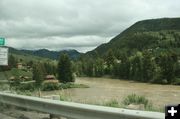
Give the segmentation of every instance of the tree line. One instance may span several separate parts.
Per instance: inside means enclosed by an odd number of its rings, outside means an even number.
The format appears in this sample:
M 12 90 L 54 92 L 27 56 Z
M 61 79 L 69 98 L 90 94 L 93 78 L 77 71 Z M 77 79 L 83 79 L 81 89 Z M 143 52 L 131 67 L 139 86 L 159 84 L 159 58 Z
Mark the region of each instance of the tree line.
M 158 53 L 158 55 L 155 53 L 153 49 L 147 49 L 149 50 L 138 51 L 132 55 L 128 55 L 127 53 L 123 52 L 119 52 L 118 56 L 114 54 L 115 53 L 111 50 L 108 51 L 105 56 L 101 58 L 99 57 L 93 59 L 91 58 L 83 58 L 73 64 L 76 70 L 76 74 L 80 76 L 99 77 L 106 75 L 110 75 L 112 77 L 122 79 L 139 81 L 144 82 L 148 82 L 166 84 L 180 84 L 180 62 L 179 57 L 175 52 L 167 50 L 168 51 Z

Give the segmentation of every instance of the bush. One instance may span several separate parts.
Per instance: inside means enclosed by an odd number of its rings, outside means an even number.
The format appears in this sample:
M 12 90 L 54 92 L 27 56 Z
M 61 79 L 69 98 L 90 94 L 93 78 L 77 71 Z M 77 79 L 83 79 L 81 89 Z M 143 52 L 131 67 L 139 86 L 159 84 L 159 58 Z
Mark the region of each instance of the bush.
M 59 83 L 49 82 L 48 83 L 44 83 L 42 86 L 42 90 L 45 91 L 59 90 L 60 88 L 59 87 Z
M 147 99 L 143 96 L 139 96 L 135 94 L 130 94 L 132 95 L 128 95 L 123 101 L 124 106 L 125 105 L 136 104 L 143 104 L 145 108 L 146 109 L 152 107 L 152 105 L 149 101 L 148 99 Z
M 28 91 L 26 90 L 30 91 L 34 91 L 36 89 L 35 84 L 36 83 L 32 82 L 30 83 L 22 83 L 18 85 L 15 86 L 14 84 L 14 86 L 16 90 L 24 91 Z

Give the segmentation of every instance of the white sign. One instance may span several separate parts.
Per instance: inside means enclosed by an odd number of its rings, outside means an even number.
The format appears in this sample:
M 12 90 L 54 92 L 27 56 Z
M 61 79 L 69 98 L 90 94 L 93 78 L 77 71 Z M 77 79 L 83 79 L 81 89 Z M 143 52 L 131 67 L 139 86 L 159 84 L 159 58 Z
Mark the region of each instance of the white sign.
M 0 47 L 0 66 L 3 66 L 8 65 L 8 48 L 6 48 Z

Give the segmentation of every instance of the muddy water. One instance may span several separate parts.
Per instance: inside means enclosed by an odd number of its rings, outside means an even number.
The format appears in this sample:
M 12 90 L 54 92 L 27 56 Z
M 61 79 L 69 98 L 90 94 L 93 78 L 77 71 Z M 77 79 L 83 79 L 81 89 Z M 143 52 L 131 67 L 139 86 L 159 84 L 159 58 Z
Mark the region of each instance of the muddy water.
M 166 85 L 160 85 L 154 84 L 142 83 L 130 81 L 121 80 L 104 78 L 77 78 L 76 83 L 87 84 L 91 88 L 82 88 L 68 89 L 61 91 L 56 91 L 42 92 L 43 95 L 63 94 L 64 95 L 70 99 L 75 102 L 88 103 L 94 103 L 92 104 L 105 102 L 109 100 L 114 99 L 118 100 L 120 102 L 128 95 L 134 93 L 138 95 L 142 95 L 149 99 L 153 104 L 156 107 L 164 107 L 165 104 L 180 103 L 180 86 Z

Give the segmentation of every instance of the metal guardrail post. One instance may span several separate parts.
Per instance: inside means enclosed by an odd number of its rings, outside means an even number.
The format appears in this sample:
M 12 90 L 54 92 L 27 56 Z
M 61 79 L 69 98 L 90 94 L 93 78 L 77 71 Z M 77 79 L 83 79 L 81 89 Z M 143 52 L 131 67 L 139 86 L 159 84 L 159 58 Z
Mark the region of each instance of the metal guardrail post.
M 58 95 L 53 95 L 51 96 L 42 96 L 41 98 L 55 100 L 60 100 L 60 96 Z M 50 119 L 55 119 L 53 118 L 57 119 L 61 119 L 61 117 L 59 115 L 49 114 Z

